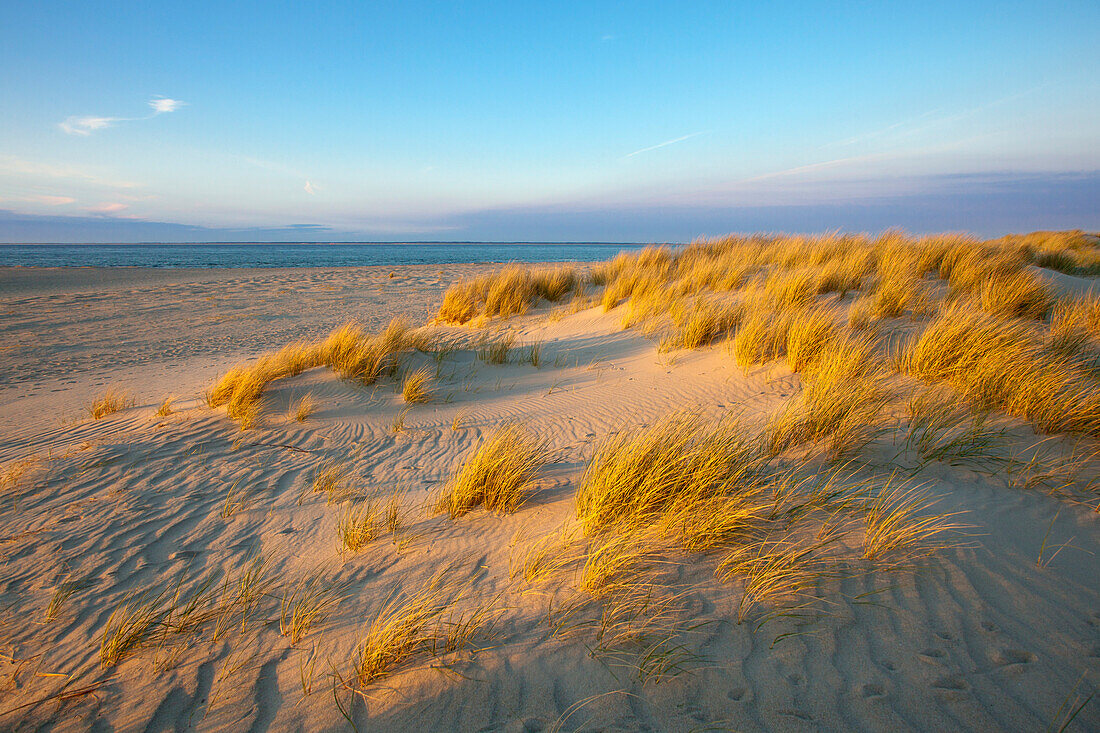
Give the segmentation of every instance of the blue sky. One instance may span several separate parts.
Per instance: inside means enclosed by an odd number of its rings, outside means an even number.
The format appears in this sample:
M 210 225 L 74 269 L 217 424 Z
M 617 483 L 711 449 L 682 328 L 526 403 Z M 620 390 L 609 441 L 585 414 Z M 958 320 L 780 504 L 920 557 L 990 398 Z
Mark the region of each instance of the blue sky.
M 254 3 L 158 2 L 5 3 L 0 14 L 0 189 L 0 240 L 202 239 L 675 241 L 732 230 L 967 229 L 985 234 L 1046 227 L 1100 228 L 1100 62 L 1095 51 L 1100 5 L 1092 2 L 815 3 Z

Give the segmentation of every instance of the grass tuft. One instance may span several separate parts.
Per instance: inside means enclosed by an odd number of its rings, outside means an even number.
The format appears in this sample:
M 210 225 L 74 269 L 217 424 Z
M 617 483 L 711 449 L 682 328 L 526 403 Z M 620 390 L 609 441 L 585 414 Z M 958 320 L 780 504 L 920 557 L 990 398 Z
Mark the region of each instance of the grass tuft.
M 459 470 L 438 495 L 434 507 L 435 513 L 447 513 L 453 518 L 462 516 L 478 505 L 492 512 L 509 513 L 516 511 L 531 493 L 540 470 L 551 459 L 546 441 L 536 437 L 519 425 L 511 424 L 498 429 L 485 438 L 468 454 Z
M 425 367 L 412 372 L 405 377 L 402 387 L 402 395 L 405 403 L 425 403 L 431 401 L 433 395 L 431 371 Z
M 98 420 L 109 415 L 125 410 L 133 405 L 133 400 L 129 393 L 111 387 L 101 395 L 85 406 L 84 411 L 91 420 Z

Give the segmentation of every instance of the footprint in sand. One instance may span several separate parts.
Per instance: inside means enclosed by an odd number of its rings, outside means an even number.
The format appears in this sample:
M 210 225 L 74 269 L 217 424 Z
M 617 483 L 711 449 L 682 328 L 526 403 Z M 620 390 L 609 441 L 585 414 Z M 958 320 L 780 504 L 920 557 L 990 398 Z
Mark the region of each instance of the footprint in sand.
M 949 675 L 937 679 L 932 685 L 934 691 L 938 696 L 948 700 L 958 700 L 966 698 L 969 685 L 961 675 Z
M 727 693 L 727 697 L 731 700 L 736 701 L 741 701 L 745 696 L 747 692 L 747 688 L 738 686 L 733 688 Z
M 1037 660 L 1036 655 L 1025 650 L 1015 649 L 1010 648 L 1002 650 L 995 655 L 993 659 L 994 663 L 1003 667 L 1017 665 L 1023 665 L 1031 663 Z
M 929 648 L 920 652 L 920 656 L 930 661 L 936 661 L 941 660 L 946 657 L 946 652 L 937 648 Z
M 886 694 L 885 686 L 874 683 L 867 683 L 862 686 L 862 696 L 866 699 L 872 699 L 884 697 Z
M 982 629 L 990 633 L 995 633 L 999 631 L 999 627 L 995 624 L 991 622 L 987 621 L 983 621 L 981 624 Z

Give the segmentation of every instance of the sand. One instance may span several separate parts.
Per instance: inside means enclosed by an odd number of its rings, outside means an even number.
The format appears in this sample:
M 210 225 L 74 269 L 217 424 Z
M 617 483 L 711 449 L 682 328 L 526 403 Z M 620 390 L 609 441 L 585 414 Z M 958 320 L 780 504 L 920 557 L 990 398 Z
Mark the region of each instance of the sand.
M 680 665 L 661 678 L 641 679 L 637 656 L 594 653 L 590 630 L 558 633 L 547 622 L 548 607 L 572 593 L 570 580 L 532 585 L 511 576 L 516 557 L 530 542 L 567 524 L 573 515 L 573 493 L 598 440 L 623 427 L 688 408 L 713 417 L 734 411 L 751 420 L 773 410 L 800 389 L 799 377 L 783 364 L 741 371 L 720 345 L 684 353 L 659 354 L 653 342 L 597 308 L 548 319 L 548 306 L 494 327 L 509 329 L 520 343 L 541 343 L 541 367 L 519 362 L 496 366 L 460 350 L 443 360 L 435 401 L 407 409 L 390 381 L 371 389 L 347 384 L 322 368 L 276 383 L 268 391 L 264 426 L 242 433 L 222 410 L 209 410 L 199 396 L 209 383 L 237 361 L 301 338 L 317 337 L 351 317 L 374 329 L 398 314 L 423 323 L 438 304 L 448 283 L 486 269 L 486 265 L 331 270 L 0 270 L 0 464 L 27 461 L 27 473 L 0 498 L 0 728 L 13 730 L 350 730 L 334 699 L 334 681 L 348 673 L 357 641 L 392 594 L 420 587 L 449 567 L 474 598 L 494 600 L 497 623 L 471 648 L 441 656 L 417 656 L 357 697 L 335 686 L 358 730 L 1042 730 L 1100 676 L 1100 519 L 1092 507 L 1036 490 L 1021 490 L 995 472 L 937 464 L 917 476 L 940 500 L 940 511 L 961 512 L 972 528 L 942 552 L 901 571 L 862 573 L 834 582 L 825 602 L 801 617 L 736 623 L 737 588 L 717 582 L 710 569 L 685 564 L 676 580 L 689 589 Z M 103 630 L 117 606 L 134 593 L 194 588 L 203 577 L 238 573 L 255 556 L 265 557 L 277 584 L 258 601 L 251 623 L 234 622 L 216 641 L 208 628 L 140 649 L 106 672 L 98 657 Z M 556 453 L 538 491 L 516 514 L 427 515 L 422 505 L 486 434 L 505 421 L 518 421 L 547 439 Z M 340 508 L 309 489 L 318 466 L 327 459 L 349 466 L 361 496 L 385 497 L 403 491 L 404 529 L 357 554 L 341 555 L 334 530 Z M 316 575 L 339 585 L 341 601 L 295 645 L 279 633 L 279 601 L 300 579 Z M 98 421 L 81 419 L 81 408 L 108 385 L 129 389 L 135 405 Z M 310 392 L 320 409 L 302 424 L 285 416 L 289 403 Z M 1067 730 L 1095 730 L 1100 725 L 1100 703 L 1086 705 Z M 73 590 L 53 620 L 45 611 L 60 586 Z M 173 414 L 153 415 L 166 394 L 177 395 Z

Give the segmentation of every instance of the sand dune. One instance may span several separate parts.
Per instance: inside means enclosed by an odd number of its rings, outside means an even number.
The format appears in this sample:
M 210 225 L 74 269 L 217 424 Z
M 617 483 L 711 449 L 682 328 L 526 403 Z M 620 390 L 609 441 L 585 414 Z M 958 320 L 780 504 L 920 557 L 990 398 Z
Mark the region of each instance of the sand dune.
M 1065 706 L 1084 700 L 1100 673 L 1100 523 L 1092 505 L 1020 487 L 1015 476 L 964 460 L 917 465 L 886 437 L 873 442 L 852 474 L 882 482 L 899 470 L 969 525 L 936 554 L 896 570 L 864 569 L 821 581 L 821 601 L 796 612 L 738 620 L 739 587 L 715 579 L 713 561 L 677 562 L 664 582 L 682 594 L 677 626 L 657 660 L 634 648 L 598 649 L 593 624 L 554 626 L 547 617 L 578 596 L 575 571 L 528 584 L 516 574 L 527 548 L 539 538 L 576 526 L 574 496 L 586 463 L 606 436 L 683 410 L 714 419 L 733 413 L 755 426 L 803 389 L 802 378 L 780 361 L 741 370 L 723 345 L 664 352 L 638 329 L 622 330 L 619 313 L 595 307 L 554 313 L 550 305 L 487 327 L 516 339 L 510 362 L 494 366 L 464 347 L 439 358 L 413 352 L 404 368 L 428 367 L 435 376 L 432 402 L 406 406 L 393 378 L 362 388 L 319 368 L 269 385 L 261 427 L 245 431 L 201 401 L 201 391 L 233 363 L 300 338 L 316 338 L 353 317 L 374 330 L 398 314 L 423 323 L 438 306 L 446 284 L 487 270 L 477 265 L 375 269 L 209 272 L 4 272 L 0 464 L 26 468 L 0 495 L 0 725 L 6 729 L 187 730 L 671 730 L 1038 730 L 1065 718 Z M 474 512 L 458 520 L 426 512 L 426 505 L 483 437 L 510 420 L 545 438 L 553 455 L 535 494 L 515 515 Z M 442 622 L 457 623 L 483 603 L 493 622 L 472 629 L 469 646 L 409 657 L 359 695 L 347 692 L 357 646 L 386 603 L 428 585 L 441 571 L 459 596 Z M 254 600 L 176 633 L 171 615 L 113 667 L 101 664 L 102 640 L 126 601 L 193 597 L 205 588 L 222 598 L 259 557 L 268 573 Z M 356 554 L 339 551 L 336 525 L 349 503 L 312 490 L 324 462 L 342 467 L 348 495 L 401 503 L 401 530 L 380 536 Z M 280 631 L 287 596 L 311 580 L 339 601 L 294 644 Z M 109 384 L 131 390 L 136 404 L 98 421 L 79 420 L 78 408 Z M 1024 421 L 1000 416 L 1008 440 L 1023 447 L 1038 440 Z M 318 410 L 301 424 L 285 414 L 306 393 L 316 398 Z M 1079 712 L 1070 731 L 1100 726 L 1100 704 Z M 540 344 L 539 367 L 520 359 L 525 344 Z M 153 412 L 169 392 L 179 397 L 170 415 Z M 433 333 L 467 338 L 470 328 L 439 326 Z

